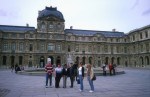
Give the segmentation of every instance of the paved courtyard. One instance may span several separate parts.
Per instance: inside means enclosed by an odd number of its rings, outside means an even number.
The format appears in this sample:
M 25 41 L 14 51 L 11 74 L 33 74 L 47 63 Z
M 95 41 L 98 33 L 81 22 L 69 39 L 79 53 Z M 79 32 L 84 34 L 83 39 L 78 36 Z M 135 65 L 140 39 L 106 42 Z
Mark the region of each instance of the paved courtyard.
M 94 82 L 95 88 L 95 92 L 91 93 L 87 92 L 91 89 L 90 88 L 86 78 L 84 80 L 84 91 L 82 92 L 79 91 L 79 86 L 75 81 L 74 86 L 74 88 L 70 88 L 70 81 L 69 79 L 67 80 L 68 82 L 67 88 L 62 88 L 62 79 L 60 85 L 61 88 L 45 88 L 45 76 L 31 76 L 15 74 L 15 73 L 8 70 L 0 70 L 0 97 L 150 97 L 150 69 L 125 69 L 123 70 L 127 73 L 114 76 L 97 76 L 97 80 L 95 81 Z M 54 77 L 53 79 L 53 87 L 54 85 Z

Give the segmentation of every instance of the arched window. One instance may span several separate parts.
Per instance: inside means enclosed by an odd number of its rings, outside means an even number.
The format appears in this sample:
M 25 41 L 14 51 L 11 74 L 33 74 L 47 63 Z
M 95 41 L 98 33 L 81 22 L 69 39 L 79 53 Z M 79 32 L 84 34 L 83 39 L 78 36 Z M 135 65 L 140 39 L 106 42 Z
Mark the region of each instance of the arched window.
M 3 56 L 3 65 L 6 65 L 7 57 L 5 56 Z

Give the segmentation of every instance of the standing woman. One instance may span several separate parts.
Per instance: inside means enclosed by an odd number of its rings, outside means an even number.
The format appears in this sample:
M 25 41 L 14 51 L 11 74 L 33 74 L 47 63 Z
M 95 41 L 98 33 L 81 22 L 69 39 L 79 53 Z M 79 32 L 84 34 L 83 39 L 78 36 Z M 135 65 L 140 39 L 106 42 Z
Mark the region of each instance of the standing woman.
M 59 85 L 62 74 L 62 71 L 63 69 L 59 63 L 58 65 L 55 69 L 55 88 L 59 88 Z
M 84 67 L 82 65 L 82 61 L 79 65 L 78 71 L 80 83 L 80 89 L 79 89 L 81 93 L 83 90 L 83 85 L 84 73 Z
M 90 63 L 89 65 L 88 63 L 87 68 L 87 74 L 86 75 L 89 82 L 89 83 L 91 90 L 88 92 L 92 92 L 90 93 L 94 92 L 94 88 L 93 81 L 92 79 L 94 75 L 93 68 Z

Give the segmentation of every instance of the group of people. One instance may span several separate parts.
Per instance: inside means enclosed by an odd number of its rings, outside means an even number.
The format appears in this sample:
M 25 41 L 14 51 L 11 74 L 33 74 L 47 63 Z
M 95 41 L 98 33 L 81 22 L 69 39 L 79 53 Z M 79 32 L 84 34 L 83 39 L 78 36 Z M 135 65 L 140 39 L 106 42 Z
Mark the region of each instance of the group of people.
M 116 75 L 116 69 L 115 71 L 116 65 L 117 64 L 111 64 L 111 63 L 107 65 L 105 64 L 102 65 L 103 73 L 104 76 L 108 75 L 107 74 L 107 69 L 109 71 L 109 75 Z
M 80 82 L 80 87 L 79 91 L 82 92 L 84 89 L 83 81 L 84 79 L 84 74 L 85 68 L 83 66 L 82 61 L 79 65 L 77 64 L 69 63 L 71 64 L 64 64 L 63 68 L 59 63 L 55 69 L 51 63 L 51 61 L 47 61 L 49 62 L 45 65 L 46 77 L 46 87 L 47 89 L 50 85 L 51 88 L 52 86 L 52 77 L 54 74 L 55 80 L 55 88 L 60 88 L 59 84 L 62 77 L 63 79 L 63 88 L 66 88 L 67 86 L 67 79 L 69 76 L 70 80 L 70 88 L 73 88 L 74 86 L 74 81 L 77 80 L 75 81 L 79 80 Z M 87 70 L 87 74 L 86 72 L 87 79 L 89 82 L 89 83 L 91 90 L 88 92 L 93 92 L 94 90 L 93 80 L 92 79 L 94 75 L 93 69 L 91 65 L 92 64 L 89 64 L 86 66 Z M 49 82 L 49 86 L 48 85 L 48 80 Z
M 18 73 L 16 72 L 21 71 L 21 69 L 19 65 L 17 64 L 13 65 L 11 65 L 11 71 L 12 73 L 15 69 L 15 73 Z M 22 67 L 22 69 L 23 69 L 23 68 Z

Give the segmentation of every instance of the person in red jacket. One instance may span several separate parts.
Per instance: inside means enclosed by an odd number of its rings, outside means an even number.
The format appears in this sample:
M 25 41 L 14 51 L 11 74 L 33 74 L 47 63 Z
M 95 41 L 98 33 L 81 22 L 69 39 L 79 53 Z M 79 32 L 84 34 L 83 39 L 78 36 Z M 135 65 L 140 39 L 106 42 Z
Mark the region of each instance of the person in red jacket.
M 53 68 L 51 62 L 52 61 L 48 61 L 48 62 L 45 67 L 46 75 L 46 88 L 48 88 L 48 81 L 49 79 L 49 84 L 51 88 L 52 86 L 52 78 Z
M 110 75 L 112 75 L 112 71 L 113 67 L 111 63 L 109 65 L 109 71 Z

